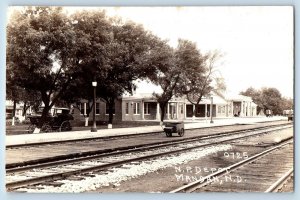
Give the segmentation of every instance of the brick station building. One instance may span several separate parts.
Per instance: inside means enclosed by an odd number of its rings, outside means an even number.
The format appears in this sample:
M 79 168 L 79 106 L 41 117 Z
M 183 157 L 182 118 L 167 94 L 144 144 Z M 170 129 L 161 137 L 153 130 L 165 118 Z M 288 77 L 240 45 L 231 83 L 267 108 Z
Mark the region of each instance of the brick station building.
M 194 105 L 189 102 L 186 97 L 175 97 L 170 100 L 165 110 L 165 120 L 178 120 L 197 119 L 201 119 L 210 117 L 211 96 L 213 101 L 212 112 L 213 117 L 221 118 L 238 116 L 245 117 L 256 116 L 256 105 L 249 96 L 238 95 L 234 95 L 222 97 L 216 94 L 213 94 L 209 97 L 204 97 L 199 105 Z M 149 93 L 137 92 L 132 95 L 124 95 L 115 101 L 114 109 L 114 121 L 133 121 L 150 120 L 160 121 L 160 109 L 159 104 L 153 96 L 153 92 Z M 82 100 L 76 107 L 79 109 L 73 109 L 73 116 L 75 121 L 85 121 L 85 117 L 88 112 L 89 106 L 87 100 Z M 96 121 L 108 121 L 108 107 L 106 107 L 106 103 L 98 99 L 96 103 Z M 22 104 L 17 104 L 16 109 L 16 116 L 20 119 L 22 119 Z M 12 101 L 6 101 L 6 114 L 12 113 Z M 32 112 L 31 108 L 28 108 L 27 113 L 28 115 Z M 90 112 L 89 121 L 92 121 L 92 112 Z M 193 117 L 193 109 L 195 109 L 195 114 Z
M 204 97 L 199 105 L 194 105 L 188 101 L 186 97 L 174 97 L 169 101 L 165 111 L 165 120 L 174 120 L 201 119 L 210 117 L 210 112 L 211 100 L 212 102 L 212 116 L 217 118 L 234 117 L 234 116 L 247 117 L 256 116 L 256 108 L 257 106 L 250 97 L 239 95 L 230 96 L 226 97 L 222 97 L 216 94 L 212 94 L 208 97 Z M 115 101 L 114 112 L 114 120 L 119 121 L 127 121 L 154 120 L 159 121 L 161 112 L 159 105 L 152 93 L 136 93 L 132 95 L 124 95 Z M 108 109 L 105 102 L 97 100 L 96 105 L 96 121 L 108 121 Z M 84 121 L 84 117 L 88 111 L 88 101 L 82 100 L 79 106 L 79 109 L 74 109 L 73 115 L 75 120 Z M 90 114 L 89 120 L 92 120 L 92 111 Z M 195 109 L 195 115 L 193 115 L 193 109 Z

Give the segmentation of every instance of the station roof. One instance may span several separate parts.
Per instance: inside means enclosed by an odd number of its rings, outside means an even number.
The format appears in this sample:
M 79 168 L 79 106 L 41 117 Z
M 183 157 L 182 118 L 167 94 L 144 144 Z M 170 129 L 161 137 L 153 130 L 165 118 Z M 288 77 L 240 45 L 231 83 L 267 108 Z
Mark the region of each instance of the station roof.
M 227 101 L 225 99 L 218 95 L 214 94 L 212 95 L 213 99 L 213 104 L 227 104 Z M 211 101 L 210 97 L 204 97 L 201 101 L 202 104 L 210 104 L 211 102 Z
M 227 95 L 226 98 L 227 100 L 238 101 L 250 101 L 251 103 L 252 99 L 251 97 L 250 97 L 238 94 L 233 94 L 235 95 L 230 94 L 232 95 Z
M 158 86 L 151 82 L 150 81 L 138 80 L 136 83 L 137 87 L 136 91 L 133 92 L 133 95 L 128 94 L 123 94 L 122 97 L 123 100 L 142 100 L 150 102 L 156 102 L 156 98 L 152 95 L 155 93 L 159 93 L 158 94 L 162 93 L 162 89 Z M 213 98 L 213 103 L 216 104 L 227 104 L 229 100 L 230 101 L 240 101 L 252 102 L 253 107 L 257 105 L 253 102 L 251 97 L 246 96 L 238 94 L 225 93 L 224 96 L 222 93 L 221 95 L 214 92 L 211 92 L 210 96 L 214 97 Z M 184 97 L 173 97 L 170 102 L 181 102 L 190 103 L 187 99 L 187 98 L 183 96 Z M 201 104 L 209 104 L 212 102 L 211 101 L 210 97 L 203 97 L 200 103 Z

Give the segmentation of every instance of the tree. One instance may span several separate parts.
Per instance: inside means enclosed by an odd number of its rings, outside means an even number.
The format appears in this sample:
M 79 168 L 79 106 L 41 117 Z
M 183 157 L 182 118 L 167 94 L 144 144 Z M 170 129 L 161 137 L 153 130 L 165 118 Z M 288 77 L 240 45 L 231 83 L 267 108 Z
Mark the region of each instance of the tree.
M 12 83 L 12 78 L 11 74 L 7 73 L 6 76 L 6 81 L 7 79 L 6 86 L 6 99 L 13 101 L 13 105 L 12 120 L 12 126 L 14 126 L 15 116 L 16 110 L 16 106 L 20 99 L 19 94 L 19 87 L 18 87 Z M 7 70 L 9 70 L 8 68 Z
M 77 77 L 73 75 L 78 65 L 78 60 L 74 55 L 74 51 L 76 44 L 76 37 L 72 27 L 72 21 L 69 20 L 66 15 L 62 13 L 62 8 L 58 7 L 29 7 L 24 10 L 16 11 L 7 27 L 7 61 L 8 69 L 7 73 L 11 74 L 13 80 L 16 85 L 20 87 L 39 92 L 42 101 L 44 105 L 40 122 L 39 127 L 43 125 L 47 117 L 49 111 L 61 97 L 63 92 L 67 90 L 70 84 Z
M 158 75 L 152 81 L 162 88 L 162 93 L 158 94 L 154 94 L 160 106 L 161 112 L 161 123 L 163 122 L 165 113 L 165 108 L 170 100 L 174 96 L 182 96 L 183 94 L 187 94 L 187 91 L 190 91 L 190 88 L 185 86 L 188 84 L 193 85 L 189 81 L 194 82 L 196 80 L 195 75 L 198 71 L 202 71 L 202 63 L 203 61 L 197 49 L 195 44 L 189 41 L 179 39 L 177 48 L 173 49 L 164 44 L 160 47 L 157 53 L 158 61 L 157 67 L 159 70 L 156 74 Z
M 265 113 L 265 111 L 269 109 L 273 111 L 273 114 L 278 115 L 282 114 L 283 110 L 287 109 L 291 109 L 293 107 L 293 103 L 292 99 L 288 100 L 282 96 L 278 89 L 274 88 L 269 88 L 265 87 L 258 90 L 255 89 L 251 87 L 244 92 L 241 92 L 241 94 L 246 96 L 250 96 L 257 105 L 259 109 L 257 109 L 258 114 L 259 112 L 260 114 L 261 110 Z
M 153 94 L 159 104 L 161 113 L 161 123 L 163 122 L 165 114 L 165 109 L 167 105 L 167 104 L 174 95 L 176 96 L 177 92 L 179 91 L 180 79 L 180 73 L 179 69 L 175 66 L 171 65 L 168 70 L 163 73 L 163 75 L 158 75 L 158 76 L 154 82 L 162 88 L 162 93 L 155 93 Z
M 261 99 L 262 103 L 264 107 L 264 111 L 266 111 L 268 109 L 273 111 L 273 114 L 282 114 L 282 110 L 283 111 L 281 107 L 282 102 L 282 98 L 281 94 L 278 89 L 274 88 L 262 88 Z
M 80 104 L 82 100 L 86 100 L 87 101 L 86 106 L 87 106 L 86 111 L 85 113 L 81 113 L 84 118 L 85 120 L 85 126 L 88 126 L 89 117 L 92 111 L 94 106 L 93 97 L 93 86 L 92 88 L 93 74 L 94 72 L 84 67 L 80 67 L 80 71 L 77 72 L 81 74 L 77 79 L 77 80 L 71 83 L 68 90 L 64 92 L 59 103 L 67 105 L 68 107 L 72 107 L 71 106 L 75 109 L 77 109 L 81 112 L 81 109 Z
M 217 75 L 216 64 L 222 56 L 218 51 L 209 52 L 205 55 L 201 55 L 199 50 L 197 50 L 195 44 L 193 48 L 195 53 L 194 63 L 194 67 L 189 68 L 190 70 L 186 70 L 184 74 L 185 74 L 184 94 L 185 94 L 189 102 L 193 105 L 198 106 L 201 101 L 203 97 L 207 96 L 213 91 L 218 94 L 222 96 L 222 92 L 227 89 L 223 78 L 218 76 Z M 195 109 L 193 109 L 193 116 L 195 116 Z
M 144 29 L 141 25 L 136 24 L 132 22 L 123 22 L 119 19 L 111 19 L 112 27 L 109 40 L 105 47 L 106 51 L 104 65 L 108 66 L 105 75 L 100 78 L 102 81 L 99 85 L 97 93 L 101 99 L 105 101 L 108 107 L 109 117 L 108 123 L 112 125 L 113 117 L 113 107 L 116 99 L 126 92 L 131 93 L 136 88 L 134 81 L 138 79 L 142 79 L 153 76 L 155 72 L 155 67 L 146 61 L 150 61 L 144 58 L 151 55 L 156 47 L 156 44 L 160 42 L 160 39 Z
M 294 99 L 290 98 L 283 97 L 282 100 L 281 106 L 282 110 L 294 110 L 293 105 L 293 100 Z
M 73 75 L 77 77 L 71 84 L 70 82 L 69 90 L 65 91 L 61 99 L 68 104 L 73 104 L 75 108 L 79 108 L 75 102 L 79 103 L 83 98 L 89 102 L 87 104 L 88 108 L 85 117 L 87 126 L 88 119 L 94 105 L 93 102 L 93 94 L 92 81 L 98 81 L 97 94 L 100 95 L 100 89 L 99 85 L 103 82 L 110 66 L 105 64 L 105 60 L 107 56 L 107 48 L 111 35 L 111 25 L 104 11 L 98 10 L 94 11 L 85 11 L 77 12 L 70 16 L 70 20 L 72 24 L 76 37 L 76 46 L 74 46 L 74 59 L 76 59 L 78 64 L 76 70 Z
M 35 91 L 27 91 L 25 88 L 21 94 L 23 95 L 20 98 L 23 103 L 23 107 L 22 116 L 25 117 L 26 117 L 27 110 L 31 107 L 35 110 L 39 110 L 38 109 L 41 105 L 42 102 L 39 94 Z
M 161 116 L 161 125 L 164 119 L 166 106 L 173 96 L 175 96 L 179 95 L 180 83 L 180 72 L 179 68 L 174 65 L 171 65 L 167 71 L 164 71 L 162 75 L 158 75 L 158 76 L 154 82 L 162 88 L 162 93 L 155 93 L 153 94 L 159 104 L 161 113 L 160 118 Z
M 13 101 L 13 114 L 12 112 L 13 121 L 12 125 L 14 125 L 15 116 L 16 110 L 16 105 L 19 104 L 23 103 L 23 106 L 22 115 L 25 119 L 27 110 L 31 107 L 35 108 L 39 106 L 41 102 L 41 100 L 37 92 L 32 90 L 29 90 L 25 88 L 23 88 L 15 84 L 13 78 L 13 73 L 7 73 L 6 76 L 6 99 Z M 11 69 L 9 69 L 9 65 L 7 71 L 11 72 Z
M 80 35 L 80 47 L 76 52 L 77 57 L 80 61 L 80 65 L 78 73 L 83 75 L 78 78 L 73 87 L 77 88 L 76 93 L 68 92 L 64 97 L 70 102 L 75 99 L 84 98 L 90 101 L 93 99 L 93 94 L 91 91 L 91 81 L 94 80 L 98 82 L 96 96 L 103 100 L 108 107 L 109 118 L 108 123 L 112 125 L 113 117 L 113 108 L 116 100 L 126 92 L 131 93 L 135 88 L 133 81 L 138 79 L 142 79 L 153 75 L 155 68 L 147 63 L 146 57 L 152 54 L 156 43 L 160 40 L 149 32 L 144 30 L 143 26 L 130 22 L 123 22 L 122 20 L 114 18 L 110 19 L 106 18 L 105 13 L 100 11 L 93 12 L 82 12 L 76 13 L 72 16 L 72 20 L 75 24 L 74 30 L 77 36 Z

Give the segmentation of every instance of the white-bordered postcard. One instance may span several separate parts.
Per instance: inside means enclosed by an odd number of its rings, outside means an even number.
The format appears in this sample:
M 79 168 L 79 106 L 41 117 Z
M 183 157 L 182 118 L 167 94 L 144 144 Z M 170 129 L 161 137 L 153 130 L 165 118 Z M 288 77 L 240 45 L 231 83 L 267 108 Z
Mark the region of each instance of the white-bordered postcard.
M 6 93 L 5 180 L 7 192 L 45 193 L 120 193 L 124 192 L 153 193 L 259 192 L 276 193 L 294 192 L 294 6 L 199 6 L 131 7 L 11 6 L 8 9 L 8 20 L 6 30 Z

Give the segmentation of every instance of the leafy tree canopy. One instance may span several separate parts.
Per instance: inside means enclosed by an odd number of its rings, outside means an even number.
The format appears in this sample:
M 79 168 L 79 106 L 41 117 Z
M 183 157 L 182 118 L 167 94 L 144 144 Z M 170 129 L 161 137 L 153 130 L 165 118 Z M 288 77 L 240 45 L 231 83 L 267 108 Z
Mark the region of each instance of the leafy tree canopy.
M 73 78 L 73 74 L 76 70 L 76 61 L 74 58 L 74 46 L 76 46 L 76 37 L 71 22 L 66 15 L 62 13 L 62 8 L 58 7 L 29 7 L 24 10 L 14 12 L 11 22 L 7 25 L 7 72 L 11 77 L 13 81 L 17 86 L 31 90 L 38 91 L 40 94 L 45 107 L 43 111 L 42 119 L 44 119 L 51 108 L 59 99 L 61 95 L 68 87 Z M 40 127 L 43 122 L 41 119 Z
M 257 105 L 258 109 L 257 108 L 258 114 L 262 109 L 264 112 L 269 109 L 273 111 L 274 114 L 279 114 L 279 115 L 283 113 L 283 110 L 288 110 L 293 108 L 293 100 L 282 97 L 282 96 L 279 90 L 275 88 L 270 88 L 264 87 L 258 90 L 251 87 L 246 90 L 247 91 L 241 92 L 241 94 L 246 96 L 250 96 Z

